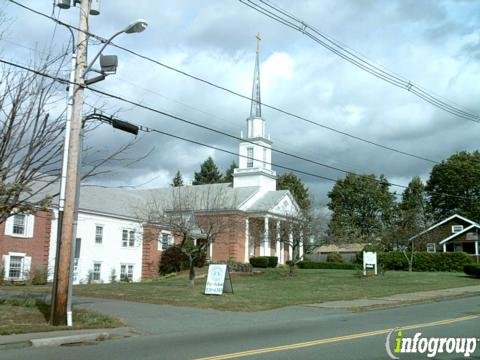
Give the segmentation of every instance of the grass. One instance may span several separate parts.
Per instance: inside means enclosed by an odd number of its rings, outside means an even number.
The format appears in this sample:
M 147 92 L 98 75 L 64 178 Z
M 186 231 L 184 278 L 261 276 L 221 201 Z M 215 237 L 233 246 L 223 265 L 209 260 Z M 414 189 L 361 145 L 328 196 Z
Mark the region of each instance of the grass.
M 48 323 L 50 315 L 50 306 L 42 301 L 33 299 L 23 298 L 25 299 L 14 299 L 0 300 L 0 335 L 19 334 L 23 333 L 38 332 L 72 329 L 81 329 L 110 328 L 124 326 L 120 321 L 111 317 L 94 312 L 80 309 L 75 310 L 73 316 L 74 327 L 60 326 L 52 326 Z
M 188 281 L 185 276 L 161 278 L 151 282 L 78 285 L 74 287 L 74 294 L 80 296 L 98 297 L 150 303 L 165 304 L 235 311 L 258 311 L 294 305 L 306 304 L 337 300 L 347 300 L 380 297 L 402 293 L 460 287 L 480 284 L 478 279 L 468 277 L 461 273 L 431 272 L 410 272 L 390 271 L 381 276 L 363 278 L 358 276 L 356 271 L 321 269 L 298 269 L 294 277 L 288 276 L 288 269 L 266 269 L 265 273 L 254 275 L 232 275 L 234 294 L 225 294 L 221 296 L 209 296 L 203 295 L 205 279 L 197 279 L 194 291 L 188 287 Z M 24 287 L 25 291 L 49 291 L 48 287 Z

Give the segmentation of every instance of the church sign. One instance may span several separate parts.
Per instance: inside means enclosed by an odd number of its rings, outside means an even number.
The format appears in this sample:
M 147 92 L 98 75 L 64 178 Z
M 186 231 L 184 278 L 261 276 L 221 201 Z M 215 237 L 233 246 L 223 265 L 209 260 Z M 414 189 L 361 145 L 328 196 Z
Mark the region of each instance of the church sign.
M 222 295 L 225 291 L 225 293 L 229 292 L 233 293 L 233 289 L 231 281 L 230 274 L 228 268 L 226 264 L 213 264 L 209 266 L 208 273 L 205 288 L 205 295 Z

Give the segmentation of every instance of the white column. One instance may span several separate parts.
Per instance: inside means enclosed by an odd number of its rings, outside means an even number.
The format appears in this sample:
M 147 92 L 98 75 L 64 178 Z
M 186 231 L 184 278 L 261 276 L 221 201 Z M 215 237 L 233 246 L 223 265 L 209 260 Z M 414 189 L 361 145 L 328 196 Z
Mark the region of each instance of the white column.
M 268 217 L 264 217 L 264 233 L 263 246 L 264 250 L 263 252 L 263 256 L 270 256 L 270 250 L 269 231 L 269 219 Z
M 289 233 L 289 241 L 288 256 L 289 260 L 293 260 L 293 235 L 291 231 Z
M 245 243 L 244 258 L 244 262 L 247 263 L 249 262 L 249 245 L 250 241 L 249 234 L 249 219 L 248 216 L 245 220 Z
M 447 252 L 446 245 L 447 244 L 443 244 L 443 252 Z
M 278 263 L 281 264 L 282 264 L 281 260 L 280 245 L 280 220 L 277 220 L 276 225 L 276 254 L 275 254 L 278 258 Z
M 479 240 L 475 241 L 475 255 L 478 256 L 480 255 L 479 250 L 479 241 L 477 241 Z
M 209 256 L 211 262 L 213 259 L 213 242 L 210 242 L 209 247 Z
M 304 252 L 303 233 L 303 231 L 300 235 L 299 253 L 299 257 L 302 261 L 303 260 Z

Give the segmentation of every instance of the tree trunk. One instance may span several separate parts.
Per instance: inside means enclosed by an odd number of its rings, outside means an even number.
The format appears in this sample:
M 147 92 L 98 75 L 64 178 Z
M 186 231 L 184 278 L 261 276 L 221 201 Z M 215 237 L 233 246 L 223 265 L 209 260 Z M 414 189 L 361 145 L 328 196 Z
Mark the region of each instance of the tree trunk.
M 294 274 L 294 269 L 295 265 L 292 261 L 289 265 L 289 276 L 293 276 Z
M 189 273 L 189 280 L 190 286 L 193 290 L 194 289 L 195 283 L 195 273 L 194 262 L 195 261 L 191 260 L 189 266 L 190 264 Z

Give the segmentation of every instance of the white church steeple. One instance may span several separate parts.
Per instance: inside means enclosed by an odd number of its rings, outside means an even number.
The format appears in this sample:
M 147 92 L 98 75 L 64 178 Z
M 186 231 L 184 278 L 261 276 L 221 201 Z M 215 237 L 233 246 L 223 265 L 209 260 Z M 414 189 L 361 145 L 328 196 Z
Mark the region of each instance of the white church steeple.
M 234 187 L 259 186 L 267 190 L 276 190 L 276 175 L 275 171 L 271 170 L 271 147 L 272 143 L 266 136 L 266 130 L 265 121 L 262 117 L 261 110 L 260 79 L 260 66 L 259 62 L 260 42 L 260 34 L 256 34 L 257 44 L 255 65 L 253 81 L 252 96 L 250 115 L 247 119 L 247 141 L 243 142 L 239 144 L 239 168 L 234 170 Z

